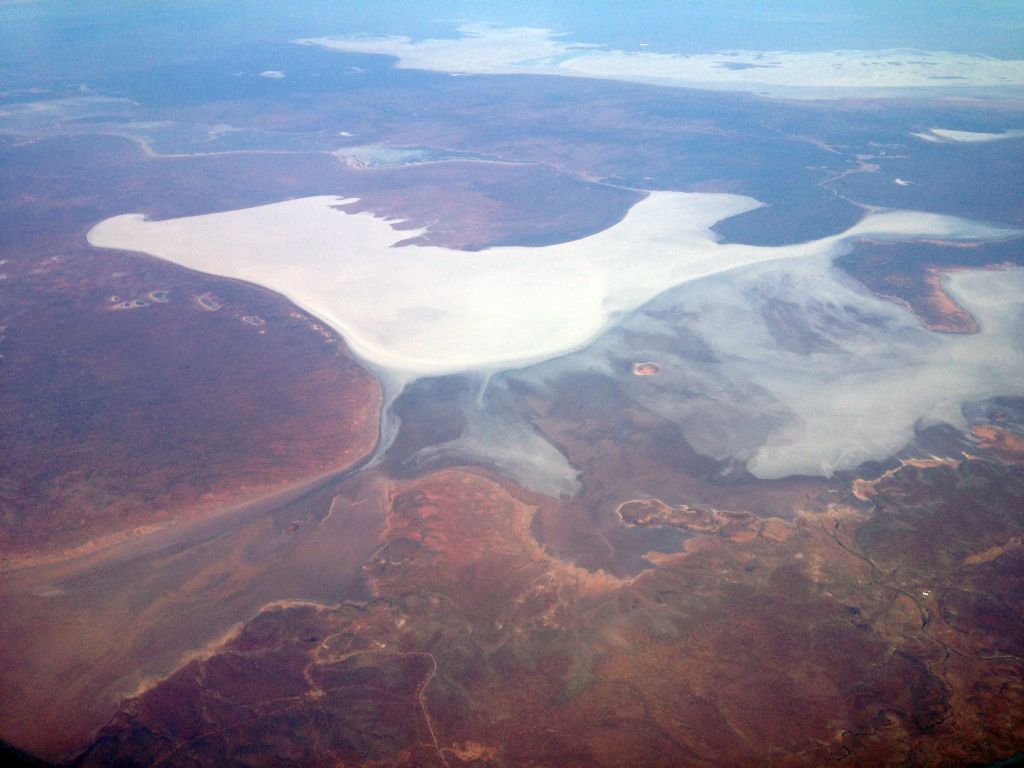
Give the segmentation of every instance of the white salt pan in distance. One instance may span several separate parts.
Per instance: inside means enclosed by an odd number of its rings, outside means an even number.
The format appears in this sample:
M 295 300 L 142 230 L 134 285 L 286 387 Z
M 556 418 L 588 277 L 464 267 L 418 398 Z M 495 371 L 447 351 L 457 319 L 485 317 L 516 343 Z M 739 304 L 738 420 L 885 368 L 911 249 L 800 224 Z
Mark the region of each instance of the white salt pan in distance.
M 347 52 L 395 56 L 397 67 L 435 71 L 480 74 L 524 74 L 594 78 L 670 86 L 753 91 L 797 95 L 802 91 L 845 96 L 857 92 L 903 95 L 932 88 L 1020 88 L 1024 83 L 1024 61 L 946 52 L 910 50 L 758 51 L 749 50 L 699 54 L 682 54 L 608 49 L 598 45 L 573 42 L 549 29 L 462 24 L 459 37 L 416 40 L 401 36 L 368 37 L 364 36 L 307 38 L 294 42 Z
M 1008 129 L 998 133 L 988 132 L 977 132 L 936 128 L 932 128 L 925 132 L 918 132 L 910 134 L 929 142 L 946 143 L 954 142 L 961 143 L 984 143 L 1016 139 L 1024 139 L 1024 129 Z

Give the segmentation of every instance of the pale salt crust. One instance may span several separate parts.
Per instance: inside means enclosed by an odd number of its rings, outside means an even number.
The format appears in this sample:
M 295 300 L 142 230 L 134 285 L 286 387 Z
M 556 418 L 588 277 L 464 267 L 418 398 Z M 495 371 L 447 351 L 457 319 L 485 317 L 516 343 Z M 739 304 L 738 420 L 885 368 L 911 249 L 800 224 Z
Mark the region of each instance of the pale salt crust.
M 975 335 L 930 332 L 902 306 L 873 295 L 832 265 L 827 257 L 759 264 L 686 284 L 659 296 L 577 353 L 495 377 L 493 386 L 536 392 L 541 399 L 560 396 L 568 379 L 596 373 L 609 377 L 646 413 L 676 425 L 694 450 L 721 462 L 737 462 L 759 478 L 830 474 L 898 454 L 925 427 L 941 423 L 965 431 L 964 403 L 982 403 L 996 396 L 1024 396 L 1024 269 L 970 270 L 947 275 L 944 282 L 956 301 L 971 311 L 980 329 Z M 526 486 L 553 495 L 578 493 L 578 470 L 542 441 L 528 421 L 499 420 L 506 412 L 468 413 L 468 426 L 457 439 L 423 452 L 428 460 L 436 454 L 488 460 Z M 639 379 L 623 364 L 644 359 L 655 360 L 662 369 L 658 376 Z
M 475 253 L 424 245 L 393 246 L 426 230 L 395 230 L 395 223 L 366 212 L 348 213 L 336 207 L 356 200 L 327 196 L 304 198 L 254 208 L 161 221 L 148 221 L 140 214 L 119 215 L 97 224 L 87 235 L 93 246 L 145 252 L 192 269 L 255 283 L 279 292 L 335 328 L 361 357 L 380 368 L 409 376 L 507 368 L 548 359 L 582 346 L 623 315 L 672 286 L 727 270 L 768 260 L 837 255 L 858 237 L 898 240 L 922 237 L 997 239 L 1013 236 L 1017 231 L 939 215 L 898 210 L 869 216 L 842 234 L 806 243 L 776 248 L 718 243 L 710 228 L 715 222 L 760 206 L 755 199 L 735 195 L 655 192 L 634 206 L 618 225 L 577 241 L 542 247 L 497 247 Z
M 961 404 L 1024 394 L 1024 347 L 1021 343 L 1024 269 L 1000 271 L 973 270 L 948 274 L 944 282 L 952 296 L 971 311 L 981 329 L 977 335 L 927 333 L 909 315 L 899 319 L 899 308 L 875 298 L 866 301 L 825 272 L 816 274 L 814 268 L 800 271 L 809 278 L 801 287 L 810 289 L 806 302 L 827 302 L 842 298 L 843 304 L 890 319 L 878 334 L 860 324 L 853 334 L 836 334 L 836 352 L 815 354 L 813 362 L 781 351 L 768 340 L 762 353 L 751 335 L 741 335 L 742 321 L 732 320 L 737 329 L 727 340 L 724 334 L 708 339 L 720 357 L 731 362 L 729 351 L 749 365 L 738 380 L 752 388 L 761 387 L 782 402 L 790 415 L 785 424 L 772 431 L 745 464 L 757 478 L 779 478 L 796 474 L 831 475 L 834 471 L 854 469 L 862 463 L 894 455 L 913 440 L 919 428 L 944 423 L 963 431 L 968 426 Z M 803 299 L 793 295 L 794 305 Z
M 847 96 L 853 91 L 905 94 L 909 88 L 977 88 L 1018 89 L 1024 86 L 1024 62 L 978 55 L 901 49 L 873 51 L 845 50 L 818 52 L 759 51 L 742 50 L 690 55 L 635 51 L 611 50 L 596 45 L 569 42 L 550 30 L 533 28 L 502 28 L 477 24 L 459 26 L 459 38 L 414 40 L 406 36 L 305 38 L 294 42 L 349 52 L 395 56 L 398 67 L 465 74 L 533 74 L 584 77 L 661 85 L 765 92 L 791 96 Z

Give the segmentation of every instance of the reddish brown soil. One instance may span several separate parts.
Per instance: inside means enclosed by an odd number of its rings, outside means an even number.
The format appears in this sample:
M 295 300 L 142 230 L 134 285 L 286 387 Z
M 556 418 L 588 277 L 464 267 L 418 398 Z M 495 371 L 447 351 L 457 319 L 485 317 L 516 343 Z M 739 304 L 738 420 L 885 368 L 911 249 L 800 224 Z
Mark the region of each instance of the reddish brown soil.
M 430 227 L 426 234 L 408 241 L 473 250 L 501 244 L 540 245 L 576 239 L 615 224 L 643 194 L 585 183 L 573 175 L 555 172 L 542 165 L 516 165 L 479 162 L 449 162 L 443 164 L 395 169 L 368 169 L 353 177 L 352 194 L 362 196 L 360 202 L 348 206 L 346 210 L 367 210 L 377 214 L 405 220 L 404 227 Z
M 380 765 L 536 765 L 588 765 L 816 766 L 836 760 L 862 766 L 990 763 L 1024 749 L 1024 691 L 1019 632 L 1023 594 L 1021 471 L 992 460 L 910 460 L 870 480 L 838 481 L 712 483 L 713 466 L 691 452 L 679 435 L 624 398 L 609 381 L 570 381 L 516 401 L 584 472 L 580 498 L 562 502 L 533 494 L 489 473 L 455 468 L 392 484 L 380 549 L 363 566 L 375 599 L 368 603 L 268 609 L 244 631 L 265 639 L 254 655 L 241 640 L 230 641 L 208 661 L 195 661 L 123 708 L 82 759 L 89 766 L 119 759 L 211 763 L 253 759 L 318 764 L 367 761 Z M 634 530 L 681 529 L 689 536 L 679 553 L 645 552 L 646 570 L 634 575 L 622 556 L 629 539 L 605 517 L 617 509 Z M 202 714 L 188 727 L 165 724 L 171 706 Z M 210 666 L 243 664 L 245 673 L 216 678 Z M 634 496 L 638 487 L 654 488 L 673 502 Z M 234 680 L 253 680 L 243 696 Z M 605 564 L 585 570 L 571 560 Z
M 971 428 L 971 432 L 977 437 L 983 447 L 1006 459 L 1020 463 L 1024 461 L 1024 437 L 994 425 L 979 425 Z
M 177 519 L 216 511 L 306 478 L 346 467 L 371 451 L 376 441 L 380 392 L 372 376 L 354 361 L 336 337 L 326 339 L 311 329 L 312 320 L 269 292 L 196 275 L 149 260 L 68 249 L 59 261 L 36 268 L 28 279 L 11 281 L 22 306 L 7 330 L 2 428 L 8 440 L 0 547 L 7 566 L 61 555 Z M 168 290 L 168 302 L 111 312 L 110 296 L 141 296 L 156 288 Z M 193 299 L 211 289 L 224 305 L 216 313 L 199 308 Z M 267 319 L 259 329 L 240 320 L 251 313 Z
M 1019 240 L 1001 243 L 971 244 L 942 242 L 894 243 L 865 242 L 857 244 L 851 253 L 838 259 L 837 264 L 879 296 L 904 304 L 914 313 L 925 327 L 935 331 L 950 333 L 976 333 L 978 329 L 974 318 L 944 290 L 943 273 L 965 268 L 979 268 L 1024 261 L 1024 251 Z
M 574 500 L 543 498 L 482 470 L 457 468 L 400 481 L 370 474 L 269 510 L 196 518 L 75 561 L 10 573 L 4 589 L 2 732 L 55 758 L 82 747 L 81 764 L 762 766 L 987 764 L 1024 751 L 1022 474 L 980 433 L 979 459 L 904 464 L 849 491 L 846 482 L 797 478 L 762 483 L 695 453 L 674 426 L 639 407 L 612 380 L 595 374 L 553 382 L 549 393 L 508 391 L 504 405 L 525 416 L 580 470 L 583 489 Z M 429 89 L 371 89 L 346 103 L 345 123 L 362 137 L 483 152 L 545 166 L 461 163 L 394 170 L 352 170 L 325 155 L 239 155 L 150 160 L 119 139 L 48 141 L 5 149 L 0 242 L 6 259 L 1 434 L 15 436 L 1 494 L 9 551 L 60 553 L 66 547 L 188 516 L 356 459 L 372 443 L 376 388 L 328 330 L 262 291 L 173 269 L 148 259 L 87 250 L 83 233 L 102 217 L 134 210 L 163 217 L 242 207 L 308 194 L 360 195 L 363 207 L 433 227 L 428 241 L 477 248 L 531 234 L 537 243 L 602 229 L 621 217 L 636 195 L 580 182 L 580 174 L 641 186 L 747 192 L 774 204 L 722 227 L 798 240 L 838 231 L 860 211 L 816 191 L 818 155 L 790 151 L 793 137 L 773 127 L 787 109 L 837 125 L 851 109 L 860 133 L 875 106 L 801 107 L 761 102 L 747 115 L 696 91 L 677 96 L 692 110 L 703 104 L 715 119 L 680 120 L 663 91 L 580 81 L 571 101 L 562 82 L 523 90 L 510 78 L 492 78 L 487 93 L 443 100 Z M 967 327 L 935 293 L 934 270 L 1020 261 L 1020 242 L 960 249 L 941 244 L 860 245 L 842 265 L 874 291 L 908 302 L 928 322 Z M 262 128 L 334 127 L 334 97 L 257 115 Z M 993 196 L 977 172 L 963 179 L 1019 219 L 1018 173 L 999 176 L 1015 194 Z M 215 104 L 216 120 L 244 124 L 253 104 Z M 134 690 L 95 740 L 87 733 L 113 706 L 107 697 Z M 407 452 L 436 440 L 447 424 L 405 436 Z M 469 89 L 466 78 L 449 78 L 445 90 Z M 135 304 L 166 289 L 168 303 Z M 971 214 L 955 203 L 925 209 Z M 369 593 L 352 587 L 359 566 Z
M 631 580 L 590 573 L 547 556 L 528 532 L 534 509 L 479 475 L 452 469 L 395 486 L 381 550 L 365 565 L 376 599 L 356 606 L 302 605 L 271 607 L 207 660 L 193 662 L 139 698 L 129 700 L 81 761 L 88 766 L 128 759 L 138 763 L 232 763 L 243 759 L 308 764 L 364 762 L 380 765 L 532 765 L 541 754 L 546 765 L 750 765 L 815 766 L 842 758 L 854 766 L 986 762 L 1020 750 L 1024 707 L 1019 633 L 1021 554 L 1016 548 L 980 563 L 935 558 L 922 541 L 947 541 L 966 552 L 1021 528 L 1019 516 L 1002 496 L 1011 478 L 1000 469 L 979 462 L 896 472 L 875 488 L 877 505 L 892 505 L 923 494 L 933 500 L 892 529 L 884 512 L 866 517 L 841 504 L 768 525 L 751 537 L 702 536 L 692 540 L 683 554 L 655 556 L 656 567 Z M 935 496 L 949 481 L 971 481 L 971 496 Z M 970 517 L 976 533 L 964 537 L 961 521 Z

